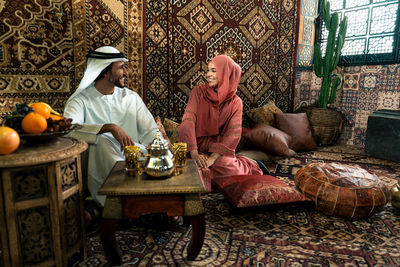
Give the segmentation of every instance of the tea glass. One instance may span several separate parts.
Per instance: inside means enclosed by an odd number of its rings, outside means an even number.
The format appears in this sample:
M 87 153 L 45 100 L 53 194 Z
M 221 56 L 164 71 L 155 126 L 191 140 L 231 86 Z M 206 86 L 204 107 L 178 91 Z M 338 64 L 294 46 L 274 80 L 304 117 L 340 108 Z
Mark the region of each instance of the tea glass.
M 174 171 L 174 175 L 178 175 L 182 173 L 183 172 L 183 168 L 186 164 L 186 159 L 187 145 L 188 144 L 180 142 L 182 143 L 175 143 L 173 144 L 174 156 L 174 164 L 175 168 Z
M 140 159 L 141 152 L 139 147 L 137 146 L 125 146 L 125 165 L 126 173 L 130 176 L 134 176 L 141 175 L 143 171 L 142 171 Z

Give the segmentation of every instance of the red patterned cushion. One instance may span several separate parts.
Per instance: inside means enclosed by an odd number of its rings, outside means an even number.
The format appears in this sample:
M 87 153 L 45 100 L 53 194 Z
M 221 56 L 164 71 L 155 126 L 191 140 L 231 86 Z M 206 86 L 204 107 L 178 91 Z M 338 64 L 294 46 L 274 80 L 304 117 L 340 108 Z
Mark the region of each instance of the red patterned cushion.
M 267 175 L 237 175 L 235 176 L 230 176 L 213 178 L 212 182 L 216 187 L 227 199 L 232 205 L 239 208 L 257 206 L 305 201 L 311 201 L 301 193 L 294 187 L 290 186 L 274 177 Z

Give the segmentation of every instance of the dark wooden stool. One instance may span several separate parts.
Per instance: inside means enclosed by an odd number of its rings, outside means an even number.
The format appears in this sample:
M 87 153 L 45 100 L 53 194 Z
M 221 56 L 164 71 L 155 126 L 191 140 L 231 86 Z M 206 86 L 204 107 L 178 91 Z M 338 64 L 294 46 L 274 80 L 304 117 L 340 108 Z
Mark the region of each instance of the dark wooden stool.
M 116 163 L 99 192 L 101 194 L 107 196 L 103 212 L 103 216 L 100 226 L 100 233 L 101 241 L 107 257 L 113 264 L 121 264 L 121 253 L 116 243 L 115 234 L 118 220 L 131 218 L 136 220 L 141 214 L 160 213 L 165 213 L 169 216 L 184 216 L 186 221 L 190 222 L 192 226 L 192 237 L 187 252 L 187 260 L 194 260 L 200 251 L 204 241 L 205 231 L 205 226 L 204 209 L 199 194 L 205 191 L 197 166 L 194 161 L 189 159 L 186 166 L 183 169 L 183 173 L 179 175 L 166 178 L 158 178 L 150 177 L 145 174 L 132 177 L 127 175 L 125 171 L 125 162 L 121 161 Z

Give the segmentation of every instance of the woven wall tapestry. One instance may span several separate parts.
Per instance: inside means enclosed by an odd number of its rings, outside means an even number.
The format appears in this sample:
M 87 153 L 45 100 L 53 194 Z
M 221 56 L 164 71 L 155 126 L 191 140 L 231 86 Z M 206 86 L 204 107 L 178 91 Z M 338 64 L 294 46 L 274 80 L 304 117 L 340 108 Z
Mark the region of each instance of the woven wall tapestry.
M 245 110 L 263 105 L 272 99 L 283 110 L 288 111 L 292 109 L 294 82 L 295 57 L 296 58 L 298 3 L 294 0 L 265 0 L 261 1 L 217 0 L 198 0 L 194 1 L 182 0 L 169 1 L 157 0 L 145 1 L 145 25 L 146 29 L 145 44 L 145 60 L 146 60 L 144 85 L 145 91 L 144 97 L 152 113 L 164 117 L 171 117 L 179 120 L 183 114 L 191 89 L 198 84 L 206 82 L 206 71 L 207 63 L 214 55 L 223 54 L 231 56 L 242 68 L 242 76 L 238 91 L 238 95 L 242 98 Z
M 62 0 L 40 1 L 31 0 L 17 1 L 0 0 L 0 116 L 5 115 L 17 103 L 28 103 L 36 101 L 45 101 L 59 111 L 63 110 L 65 102 L 76 88 L 84 72 L 87 52 L 100 46 L 107 45 L 115 46 L 129 58 L 128 66 L 129 70 L 128 86 L 141 94 L 143 71 L 142 53 L 143 49 L 142 40 L 142 0 L 88 0 L 82 1 Z

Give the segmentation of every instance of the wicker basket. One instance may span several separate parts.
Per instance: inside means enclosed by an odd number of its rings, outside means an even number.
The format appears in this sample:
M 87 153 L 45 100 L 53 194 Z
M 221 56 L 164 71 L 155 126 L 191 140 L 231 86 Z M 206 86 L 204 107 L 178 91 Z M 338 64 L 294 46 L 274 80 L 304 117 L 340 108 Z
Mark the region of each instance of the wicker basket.
M 299 112 L 306 112 L 309 120 L 313 136 L 318 146 L 329 146 L 335 144 L 339 138 L 343 130 L 343 126 L 344 122 L 342 113 L 334 109 L 328 109 L 313 107 L 303 107 L 296 111 Z

